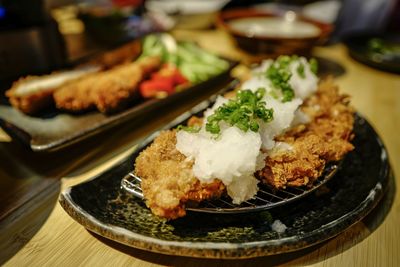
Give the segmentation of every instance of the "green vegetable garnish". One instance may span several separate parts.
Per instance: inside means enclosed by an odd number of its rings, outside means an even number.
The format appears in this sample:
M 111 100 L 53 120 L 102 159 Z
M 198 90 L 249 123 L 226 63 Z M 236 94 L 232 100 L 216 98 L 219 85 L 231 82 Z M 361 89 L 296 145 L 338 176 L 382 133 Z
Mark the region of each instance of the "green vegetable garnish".
M 274 99 L 278 100 L 280 96 L 278 94 L 276 91 L 271 90 L 269 93 L 269 95 L 273 97 Z
M 245 132 L 249 130 L 256 132 L 258 131 L 259 127 L 257 120 L 261 120 L 265 122 L 270 122 L 273 118 L 273 110 L 265 107 L 266 103 L 262 99 L 267 91 L 263 88 L 259 88 L 255 93 L 249 90 L 242 90 L 238 91 L 235 99 L 232 99 L 218 108 L 212 115 L 207 118 L 206 131 L 216 135 L 220 133 L 220 122 L 223 121 L 230 125 L 238 128 Z
M 292 75 L 288 67 L 292 59 L 288 56 L 280 56 L 267 70 L 266 74 L 268 79 L 270 80 L 274 88 L 281 90 L 282 94 L 282 102 L 287 102 L 292 100 L 294 96 L 294 92 L 292 87 L 290 86 L 289 81 Z
M 388 50 L 383 40 L 379 38 L 373 38 L 368 41 L 368 47 L 370 51 L 371 52 L 375 53 L 384 54 Z
M 294 61 L 299 60 L 298 56 L 294 55 L 295 56 L 282 56 L 278 57 L 272 65 L 267 69 L 266 74 L 267 77 L 271 82 L 274 88 L 280 90 L 282 94 L 282 102 L 286 102 L 291 101 L 294 97 L 294 91 L 289 82 L 289 81 L 292 76 L 292 74 L 289 68 L 290 64 Z M 305 65 L 300 62 L 296 70 L 301 78 L 306 78 L 305 71 Z M 311 71 L 315 74 L 317 74 L 318 64 L 316 60 L 313 57 L 309 62 Z
M 143 41 L 141 58 L 151 56 L 159 56 L 163 62 L 175 65 L 179 70 L 193 85 L 207 80 L 225 71 L 229 68 L 229 63 L 225 60 L 211 53 L 204 50 L 192 42 L 176 42 L 176 49 L 168 49 L 166 44 L 161 36 L 156 34 L 152 34 L 145 37 Z
M 201 127 L 199 126 L 187 126 L 179 125 L 177 128 L 178 132 L 179 130 L 183 130 L 190 133 L 196 133 L 200 131 Z
M 297 68 L 297 73 L 298 73 L 300 77 L 304 79 L 305 78 L 304 65 L 303 63 L 299 63 L 298 67 Z
M 373 60 L 378 61 L 386 60 L 396 58 L 400 56 L 400 45 L 399 45 L 395 43 L 391 43 L 388 41 L 378 38 L 373 38 L 368 41 L 367 46 L 368 51 L 369 55 Z
M 223 121 L 231 126 L 235 126 L 245 132 L 249 130 L 256 132 L 260 129 L 259 120 L 266 122 L 270 122 L 273 118 L 273 109 L 268 109 L 265 107 L 266 103 L 262 100 L 266 92 L 265 88 L 259 88 L 255 93 L 250 90 L 242 90 L 238 91 L 235 99 L 232 99 L 218 108 L 212 115 L 207 118 L 207 122 L 205 126 L 206 131 L 216 135 L 220 134 L 221 130 L 220 123 Z M 278 90 L 273 90 L 268 93 L 275 99 L 279 99 L 283 102 L 291 101 L 294 97 L 294 91 L 289 83 L 292 73 L 289 67 L 293 61 L 299 60 L 299 56 L 281 56 L 277 58 L 274 63 L 270 65 L 266 72 L 266 76 L 271 82 L 273 87 Z M 305 71 L 306 65 L 300 62 L 296 70 L 298 74 L 302 79 L 306 79 Z M 311 71 L 316 75 L 318 68 L 318 63 L 313 57 L 309 61 L 309 66 Z M 199 69 L 199 73 L 205 74 L 212 69 L 213 64 L 199 67 L 193 66 L 192 69 Z M 194 133 L 200 131 L 200 127 L 195 127 L 179 126 L 177 130 L 183 130 Z M 183 66 L 190 66 L 189 54 L 187 50 L 181 53 L 188 59 L 187 63 L 181 65 Z M 211 62 L 214 60 L 212 55 L 206 60 Z M 184 46 L 192 46 L 189 44 L 185 43 Z M 190 47 L 191 50 L 198 48 Z
M 317 75 L 318 69 L 318 63 L 316 59 L 315 58 L 311 58 L 309 61 L 310 66 L 310 70 L 316 75 Z

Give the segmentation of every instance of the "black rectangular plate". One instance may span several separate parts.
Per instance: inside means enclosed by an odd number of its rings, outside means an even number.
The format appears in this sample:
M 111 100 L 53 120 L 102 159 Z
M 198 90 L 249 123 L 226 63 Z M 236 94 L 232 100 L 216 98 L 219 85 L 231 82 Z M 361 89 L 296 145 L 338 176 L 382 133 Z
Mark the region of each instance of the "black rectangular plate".
M 200 93 L 211 92 L 220 86 L 229 81 L 232 68 L 236 66 L 238 62 L 228 61 L 230 65 L 228 69 L 222 73 L 204 82 L 197 84 L 163 99 L 152 99 L 131 105 L 127 110 L 111 115 L 106 115 L 96 111 L 76 115 L 58 111 L 53 111 L 37 117 L 29 116 L 15 109 L 7 103 L 0 103 L 0 126 L 14 138 L 16 138 L 28 146 L 34 151 L 41 152 L 58 150 L 83 140 L 89 137 L 121 124 L 129 120 L 133 119 L 171 104 L 187 99 L 192 95 Z

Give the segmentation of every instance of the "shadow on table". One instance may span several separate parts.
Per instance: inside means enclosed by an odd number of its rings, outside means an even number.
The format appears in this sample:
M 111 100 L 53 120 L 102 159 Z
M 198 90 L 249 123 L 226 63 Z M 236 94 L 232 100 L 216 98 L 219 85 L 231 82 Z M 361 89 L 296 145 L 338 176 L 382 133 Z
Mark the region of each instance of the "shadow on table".
M 314 264 L 335 256 L 349 249 L 364 240 L 382 224 L 391 209 L 394 199 L 396 191 L 394 176 L 390 175 L 388 191 L 374 209 L 360 222 L 354 225 L 339 235 L 329 240 L 313 246 L 298 251 L 276 255 L 262 257 L 250 259 L 237 259 L 233 260 L 213 259 L 201 259 L 186 257 L 164 255 L 133 248 L 124 245 L 90 232 L 96 238 L 107 245 L 117 250 L 141 260 L 157 264 L 169 266 L 206 266 L 210 267 L 217 266 L 227 266 L 231 267 L 240 266 L 262 266 L 293 265 Z
M 50 173 L 46 173 L 46 168 L 51 169 L 52 160 L 44 160 L 26 152 L 26 149 L 19 144 L 11 142 L 1 142 L 0 145 L 0 244 L 0 266 L 14 255 L 29 242 L 46 221 L 57 201 L 61 188 L 60 176 Z
M 31 239 L 41 228 L 48 218 L 57 202 L 61 186 L 61 181 L 57 181 L 51 185 L 45 188 L 33 197 L 25 201 L 28 201 L 16 209 L 4 219 L 0 221 L 0 266 L 1 266 L 16 254 L 21 249 L 24 247 L 33 252 L 38 248 L 33 246 L 30 250 L 28 243 Z
M 331 76 L 336 77 L 334 78 L 339 77 L 345 74 L 346 70 L 344 66 L 337 62 L 333 60 L 327 58 L 321 57 L 316 56 L 315 58 L 317 59 L 318 63 L 318 76 L 322 77 Z

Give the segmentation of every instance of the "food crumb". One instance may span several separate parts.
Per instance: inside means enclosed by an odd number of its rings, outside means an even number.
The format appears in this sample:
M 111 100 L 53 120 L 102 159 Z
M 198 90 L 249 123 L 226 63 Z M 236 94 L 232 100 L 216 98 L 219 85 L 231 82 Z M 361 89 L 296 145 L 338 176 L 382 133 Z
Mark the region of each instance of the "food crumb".
M 272 230 L 277 232 L 280 233 L 284 233 L 288 227 L 279 220 L 275 220 L 271 225 Z

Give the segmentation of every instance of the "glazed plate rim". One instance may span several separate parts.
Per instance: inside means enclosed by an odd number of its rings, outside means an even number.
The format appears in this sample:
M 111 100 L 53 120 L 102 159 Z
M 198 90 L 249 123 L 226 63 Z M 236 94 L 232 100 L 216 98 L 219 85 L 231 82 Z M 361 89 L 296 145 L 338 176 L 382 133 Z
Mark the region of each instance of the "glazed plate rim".
M 75 203 L 70 194 L 71 190 L 74 186 L 66 188 L 60 195 L 59 202 L 66 212 L 75 220 L 82 225 L 88 230 L 114 241 L 133 247 L 161 254 L 210 258 L 224 258 L 228 259 L 249 258 L 271 255 L 289 252 L 302 249 L 318 244 L 339 234 L 361 220 L 378 204 L 387 188 L 387 181 L 391 172 L 387 151 L 381 139 L 373 128 L 364 117 L 358 115 L 372 131 L 375 139 L 381 149 L 381 164 L 375 185 L 369 189 L 369 194 L 356 206 L 350 211 L 346 213 L 334 220 L 317 228 L 302 234 L 300 242 L 298 235 L 281 238 L 247 242 L 225 242 L 191 241 L 177 241 L 165 240 L 140 234 L 125 228 L 102 222 Z M 104 173 L 128 160 L 136 151 L 140 149 L 141 143 L 136 148 L 134 152 L 103 172 L 87 180 L 81 184 L 90 182 L 101 177 Z M 304 238 L 317 238 L 313 242 L 305 243 Z M 253 251 L 246 253 L 246 249 L 264 249 L 264 251 Z M 147 138 L 149 138 L 158 133 L 158 130 Z M 276 248 L 284 246 L 284 249 L 276 250 Z M 237 257 L 238 250 L 245 250 L 238 255 Z M 176 119 L 182 118 L 183 114 Z M 186 251 L 183 254 L 182 249 Z M 197 107 L 201 106 L 202 102 Z
M 243 243 L 219 242 L 173 241 L 164 240 L 139 234 L 118 226 L 110 225 L 103 223 L 88 213 L 84 210 L 72 200 L 69 193 L 72 187 L 70 187 L 61 192 L 59 202 L 70 216 L 79 223 L 83 225 L 86 229 L 114 241 L 133 247 L 159 253 L 171 255 L 182 255 L 178 253 L 174 253 L 174 248 L 207 249 L 226 249 L 224 250 L 237 249 L 262 245 L 261 247 L 266 247 L 270 245 L 279 245 L 276 243 L 280 243 L 293 240 L 298 238 L 297 236 L 285 237 L 286 238 L 259 241 L 255 241 Z M 374 188 L 372 188 L 369 195 L 354 209 L 350 212 L 333 221 L 303 235 L 302 237 L 309 237 L 337 226 L 343 224 L 348 217 L 352 217 L 354 212 L 360 211 L 368 205 L 371 194 L 379 193 L 377 197 L 374 198 L 373 204 L 370 210 L 373 209 L 383 196 L 382 184 L 378 181 Z M 96 225 L 104 229 L 111 230 L 116 233 L 130 237 L 134 241 L 150 243 L 154 245 L 164 246 L 168 246 L 171 253 L 167 253 L 160 251 L 150 250 L 143 246 L 136 246 L 119 239 L 114 239 L 105 234 L 96 231 Z M 353 222 L 349 225 L 342 226 L 340 230 L 336 233 L 323 239 L 321 239 L 317 242 L 303 246 L 300 249 L 315 245 L 333 237 L 355 224 L 365 217 L 368 211 L 357 215 Z M 70 212 L 69 207 L 73 208 L 74 211 L 82 215 L 83 220 L 74 213 Z M 295 248 L 280 252 L 284 253 L 297 250 L 299 249 Z M 210 247 L 202 247 L 198 245 L 202 244 Z M 264 254 L 268 256 L 273 254 Z M 203 257 L 201 254 L 197 257 Z M 82 224 L 86 222 L 86 226 Z

